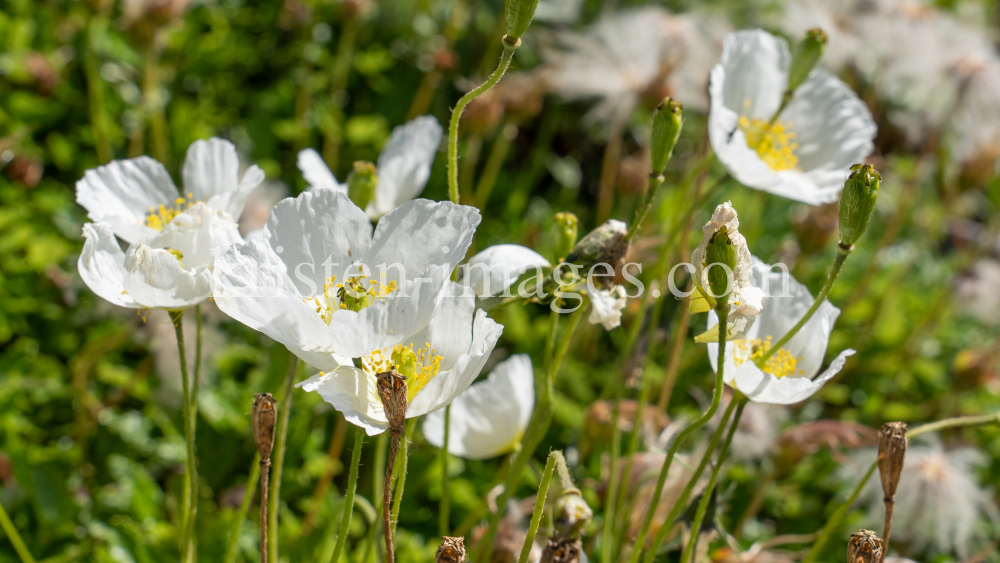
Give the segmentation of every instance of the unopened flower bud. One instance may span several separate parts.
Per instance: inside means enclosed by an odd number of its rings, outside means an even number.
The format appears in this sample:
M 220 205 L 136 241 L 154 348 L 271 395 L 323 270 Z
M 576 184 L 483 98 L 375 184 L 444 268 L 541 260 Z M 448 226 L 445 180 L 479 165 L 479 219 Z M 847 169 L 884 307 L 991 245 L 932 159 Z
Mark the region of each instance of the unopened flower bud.
M 388 371 L 377 374 L 377 388 L 379 397 L 382 403 L 389 426 L 389 433 L 400 436 L 405 430 L 405 415 L 408 404 L 408 394 L 407 378 L 394 368 Z
M 709 286 L 706 290 L 715 298 L 718 299 L 729 294 L 732 290 L 733 274 L 736 268 L 737 256 L 737 250 L 730 240 L 727 227 L 722 227 L 710 240 L 706 248 L 706 269 Z M 728 300 L 720 300 L 719 303 L 728 303 Z
M 670 159 L 682 128 L 683 120 L 683 107 L 681 103 L 667 96 L 657 107 L 653 115 L 651 139 L 651 145 L 652 171 L 655 176 L 663 173 L 666 166 Z
M 578 563 L 581 561 L 582 547 L 582 541 L 578 538 L 572 538 L 554 537 L 549 539 L 543 551 L 540 563 Z
M 442 542 L 437 551 L 435 563 L 464 563 L 466 553 L 464 543 L 464 537 L 452 537 L 442 536 Z
M 506 35 L 512 39 L 519 39 L 530 25 L 538 5 L 539 0 L 506 0 L 504 9 L 505 13 Z
M 846 181 L 841 195 L 839 208 L 840 244 L 845 249 L 850 249 L 863 234 L 867 228 L 875 210 L 881 179 L 880 174 L 869 164 L 857 164 L 851 167 L 851 173 Z
M 881 559 L 882 541 L 873 531 L 862 529 L 852 535 L 849 541 L 847 552 L 847 563 L 879 563 Z
M 553 225 L 551 229 L 552 252 L 557 261 L 561 260 L 571 252 L 576 244 L 578 233 L 578 219 L 572 212 L 560 212 L 555 215 L 553 219 Z
M 377 182 L 377 173 L 376 168 L 372 163 L 363 161 L 356 161 L 353 165 L 353 170 L 349 175 L 347 181 L 349 199 L 364 211 L 374 195 Z
M 554 514 L 556 530 L 562 537 L 579 537 L 583 531 L 592 519 L 594 513 L 582 496 L 579 490 L 575 488 L 571 488 L 564 491 L 556 500 L 554 506 Z
M 825 32 L 818 28 L 814 28 L 807 31 L 802 40 L 795 46 L 789 71 L 788 88 L 787 92 L 792 93 L 804 82 L 823 54 L 827 40 Z
M 252 431 L 261 461 L 269 460 L 273 446 L 277 414 L 276 409 L 276 401 L 270 393 L 256 393 L 254 397 L 251 415 L 252 419 Z
M 617 272 L 621 266 L 628 251 L 627 226 L 623 222 L 611 219 L 589 233 L 575 245 L 573 249 L 565 259 L 565 262 L 579 264 L 587 268 L 595 264 L 603 263 L 608 264 Z
M 907 425 L 902 422 L 890 422 L 884 424 L 878 434 L 879 439 L 878 452 L 878 466 L 884 494 L 885 501 L 893 501 L 903 468 L 907 445 Z

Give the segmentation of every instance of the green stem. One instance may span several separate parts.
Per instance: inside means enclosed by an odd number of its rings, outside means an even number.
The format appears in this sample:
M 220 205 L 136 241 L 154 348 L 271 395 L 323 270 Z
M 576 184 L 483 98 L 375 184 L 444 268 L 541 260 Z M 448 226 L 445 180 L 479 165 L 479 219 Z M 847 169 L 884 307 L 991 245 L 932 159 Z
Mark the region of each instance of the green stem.
M 688 543 L 685 547 L 680 558 L 681 563 L 688 561 L 697 544 L 698 537 L 719 472 L 726 459 L 733 437 L 738 427 L 740 418 L 747 401 L 744 397 L 737 400 L 734 396 L 730 404 L 738 403 L 734 417 L 723 445 L 718 455 L 718 460 L 714 466 L 698 507 L 692 525 L 691 535 Z M 720 428 L 724 428 L 729 418 L 725 417 L 720 423 Z M 711 455 L 711 449 L 708 454 Z
M 279 413 L 280 417 L 276 431 L 276 441 L 274 451 L 274 463 L 272 473 L 272 485 L 268 508 L 268 520 L 269 536 L 268 540 L 269 560 L 278 563 L 278 518 L 280 490 L 290 415 L 293 390 L 293 386 L 299 363 L 299 357 L 292 355 L 291 362 L 285 379 Z
M 412 418 L 407 421 L 405 435 L 399 450 L 400 458 L 393 501 L 391 516 L 392 534 L 394 538 L 403 496 L 408 464 L 408 445 L 412 438 L 416 424 L 416 418 Z
M 646 196 L 637 210 L 637 214 L 635 219 L 630 227 L 626 236 L 626 241 L 631 241 L 637 233 L 652 207 L 655 196 L 659 189 L 665 182 L 665 177 L 661 174 L 656 175 L 650 174 L 649 179 L 649 185 Z
M 244 496 L 230 531 L 223 563 L 234 563 L 236 557 L 238 541 L 252 501 L 260 474 L 260 459 L 259 454 L 255 454 L 247 480 Z
M 723 376 L 725 360 L 725 345 L 720 346 L 718 369 L 716 375 L 715 389 L 712 402 L 709 408 L 698 418 L 685 427 L 672 442 L 661 470 L 650 506 L 636 539 L 630 558 L 630 563 L 637 563 L 642 552 L 646 536 L 659 503 L 671 463 L 682 442 L 690 435 L 709 421 L 718 409 L 721 402 L 723 387 Z M 728 321 L 729 311 L 729 305 L 720 305 L 716 310 L 720 320 L 719 329 L 719 341 L 724 343 L 726 339 L 726 326 Z M 649 550 L 648 558 L 651 562 L 651 557 L 655 557 L 655 540 L 653 549 Z M 661 532 L 670 526 L 672 520 L 668 519 L 661 528 Z M 682 503 L 677 503 L 676 508 Z
M 804 559 L 802 563 L 811 563 L 816 560 L 823 546 L 829 538 L 835 528 L 839 526 L 841 520 L 860 493 L 877 467 L 877 459 L 871 463 L 868 470 L 856 487 L 848 499 L 840 505 L 827 521 L 822 530 L 819 536 Z
M 439 464 L 440 462 L 442 473 L 442 490 L 439 508 L 439 532 L 441 536 L 447 536 L 450 530 L 450 494 L 449 496 L 450 477 L 448 469 L 449 456 L 450 420 L 450 405 L 445 407 L 444 419 L 444 441 L 440 453 Z
M 976 425 L 992 422 L 1000 423 L 1000 411 L 988 415 L 956 417 L 925 424 L 908 431 L 907 437 L 912 438 L 921 434 L 953 427 Z
M 834 263 L 829 273 L 827 281 L 814 300 L 810 308 L 794 327 L 793 327 L 755 362 L 759 368 L 764 366 L 769 359 L 803 328 L 826 299 L 832 289 L 844 263 L 854 248 L 845 248 L 838 244 L 837 248 L 838 252 Z
M 186 467 L 185 498 L 183 504 L 183 509 L 181 545 L 182 561 L 190 561 L 192 556 L 191 549 L 192 538 L 197 510 L 197 471 L 195 459 L 196 454 L 192 406 L 193 404 L 191 393 L 184 341 L 183 324 L 183 310 L 172 312 L 171 316 L 174 325 L 179 351 L 183 398 L 183 413 L 187 459 L 185 463 Z
M 503 50 L 498 67 L 486 82 L 462 96 L 453 109 L 449 126 L 448 147 L 448 175 L 449 197 L 452 203 L 459 203 L 458 168 L 458 138 L 459 122 L 465 107 L 475 99 L 493 87 L 502 77 L 509 66 L 515 51 L 520 44 L 520 39 L 510 39 L 505 35 L 503 39 Z
M 336 546 L 330 561 L 335 563 L 339 561 L 344 548 L 352 517 L 358 472 L 365 433 L 359 426 L 354 429 L 355 435 L 355 440 L 347 489 L 345 493 L 345 504 Z
M 543 471 L 537 494 L 535 507 L 530 522 L 525 541 L 520 554 L 518 563 L 527 563 L 530 552 L 535 539 L 544 510 L 549 486 L 555 465 L 554 451 L 549 457 Z
M 1 503 L 0 504 L 0 525 L 23 563 L 35 563 L 34 559 L 28 550 L 25 544 Z

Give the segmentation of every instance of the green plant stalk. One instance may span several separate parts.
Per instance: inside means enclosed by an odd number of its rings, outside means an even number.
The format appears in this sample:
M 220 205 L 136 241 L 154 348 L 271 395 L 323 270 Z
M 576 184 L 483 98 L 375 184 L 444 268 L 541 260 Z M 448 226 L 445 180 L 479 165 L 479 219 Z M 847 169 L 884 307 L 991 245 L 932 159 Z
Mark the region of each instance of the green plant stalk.
M 529 555 L 537 533 L 546 502 L 547 494 L 552 475 L 555 467 L 554 451 L 549 456 L 541 478 L 537 494 L 535 506 L 530 522 L 525 541 L 520 554 L 518 563 L 527 563 Z
M 681 555 L 680 562 L 683 563 L 693 556 L 694 549 L 697 543 L 698 537 L 719 472 L 726 459 L 731 444 L 747 400 L 742 397 L 738 399 L 734 397 L 730 404 L 738 402 L 734 417 L 725 440 L 718 455 L 718 459 L 712 470 L 708 483 L 703 494 L 692 523 L 691 536 Z M 728 417 L 719 422 L 723 429 L 728 421 Z
M 844 263 L 854 248 L 845 248 L 838 244 L 838 253 L 825 284 L 816 297 L 812 305 L 801 319 L 792 328 L 755 362 L 759 368 L 764 366 L 768 360 L 805 326 L 827 297 L 832 289 Z
M 191 393 L 184 341 L 183 324 L 183 310 L 171 313 L 177 339 L 182 381 L 183 403 L 183 413 L 187 459 L 185 463 L 186 467 L 185 498 L 183 504 L 183 511 L 181 545 L 182 561 L 190 561 L 192 556 L 191 542 L 197 510 L 197 479 L 195 457 L 196 456 L 194 431 Z
M 396 487 L 394 493 L 393 504 L 391 516 L 393 538 L 395 536 L 404 490 L 404 486 L 406 478 L 408 465 L 408 445 L 411 440 L 415 430 L 416 422 L 417 418 L 411 418 L 407 422 L 405 438 L 402 442 L 400 449 L 400 459 L 396 481 Z
M 803 563 L 811 563 L 816 560 L 823 546 L 829 538 L 835 528 L 839 526 L 840 522 L 848 510 L 860 493 L 877 467 L 877 459 L 871 463 L 868 470 L 846 501 L 840 505 L 827 521 L 818 537 L 803 560 Z
M 546 372 L 546 378 L 541 387 L 541 393 L 536 393 L 537 399 L 528 428 L 534 429 L 513 459 L 502 492 L 497 500 L 497 512 L 491 516 L 487 530 L 479 544 L 477 556 L 469 560 L 485 563 L 489 558 L 496 533 L 507 503 L 514 493 L 525 466 L 544 437 L 552 418 L 551 404 L 554 382 L 573 336 L 586 308 L 582 306 L 571 314 L 568 325 L 555 349 L 553 358 Z M 553 317 L 553 323 L 557 317 Z
M 645 197 L 643 201 L 637 209 L 635 218 L 626 235 L 626 240 L 631 241 L 637 233 L 652 207 L 654 199 L 661 186 L 666 182 L 663 174 L 649 175 L 649 186 Z
M 354 448 L 352 452 L 352 458 L 348 484 L 345 494 L 345 503 L 336 545 L 330 561 L 335 562 L 339 562 L 341 554 L 344 548 L 352 517 L 358 472 L 365 433 L 360 427 L 356 427 Z
M 269 560 L 278 563 L 278 514 L 280 502 L 280 489 L 291 407 L 293 386 L 299 363 L 299 358 L 291 353 L 291 362 L 285 379 L 279 413 L 280 418 L 276 430 L 276 441 L 274 451 L 274 460 L 271 492 L 268 505 L 269 551 Z
M 35 561 L 1 503 L 0 505 L 0 525 L 17 553 L 22 563 L 35 563 Z
M 515 51 L 520 44 L 520 39 L 514 39 L 511 43 L 505 35 L 503 41 L 503 50 L 498 67 L 486 82 L 462 96 L 456 104 L 452 112 L 449 126 L 448 147 L 448 174 L 449 198 L 452 203 L 459 204 L 458 165 L 458 135 L 460 118 L 466 106 L 476 98 L 492 88 L 502 78 L 510 64 Z
M 260 458 L 258 453 L 254 457 L 247 480 L 244 496 L 231 529 L 228 540 L 224 559 L 224 563 L 234 563 L 236 557 L 238 541 L 252 501 L 260 474 Z
M 908 438 L 912 438 L 924 433 L 941 430 L 946 428 L 976 425 L 992 422 L 1000 423 L 1000 411 L 988 415 L 956 417 L 925 424 L 908 431 L 907 434 Z
M 647 534 L 659 502 L 672 461 L 681 444 L 687 437 L 709 421 L 718 409 L 721 402 L 723 387 L 723 376 L 725 360 L 725 346 L 721 345 L 719 349 L 719 369 L 717 370 L 715 388 L 711 405 L 701 416 L 693 421 L 679 433 L 670 446 L 663 466 L 661 470 L 650 506 L 636 539 L 630 558 L 630 563 L 637 563 Z M 720 305 L 716 310 L 720 320 L 719 327 L 719 340 L 724 343 L 726 339 L 726 327 L 730 310 L 728 305 Z M 669 527 L 671 520 L 668 518 L 660 532 Z M 655 540 L 653 549 L 649 550 L 649 557 L 655 556 Z
M 439 532 L 441 536 L 447 536 L 450 530 L 450 497 L 449 493 L 450 479 L 448 468 L 449 457 L 450 419 L 450 405 L 445 407 L 444 419 L 444 439 L 439 458 L 442 471 L 442 490 L 439 508 Z
M 615 518 L 619 484 L 619 480 L 626 483 L 628 479 L 621 479 L 621 474 L 628 475 L 627 470 L 620 473 L 618 468 L 620 456 L 621 431 L 619 427 L 621 392 L 615 404 L 614 410 L 611 420 L 613 430 L 611 452 L 611 460 L 608 493 L 602 533 L 601 560 L 605 563 L 611 563 L 613 550 L 615 528 L 614 523 Z

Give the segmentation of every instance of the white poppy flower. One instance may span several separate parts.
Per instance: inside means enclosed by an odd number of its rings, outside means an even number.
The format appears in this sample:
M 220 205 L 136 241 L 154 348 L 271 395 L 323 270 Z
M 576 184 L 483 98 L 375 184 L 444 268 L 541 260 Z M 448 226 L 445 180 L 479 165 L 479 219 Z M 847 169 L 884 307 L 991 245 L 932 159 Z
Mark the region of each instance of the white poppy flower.
M 225 212 L 232 219 L 239 218 L 250 192 L 264 180 L 264 172 L 254 164 L 239 178 L 239 160 L 234 145 L 226 140 L 213 138 L 193 142 L 188 149 L 182 171 L 184 191 L 180 193 L 163 165 L 150 157 L 143 156 L 127 160 L 118 160 L 85 172 L 84 177 L 76 183 L 76 201 L 88 211 L 88 215 L 93 221 L 110 224 L 116 235 L 131 244 L 143 238 L 150 240 L 156 237 L 173 218 L 192 205 L 202 201 L 210 210 Z
M 263 240 L 253 240 L 234 246 L 216 262 L 213 280 L 216 304 L 231 317 L 277 340 L 309 364 L 330 371 L 342 362 L 333 355 L 357 358 L 376 350 L 390 347 L 422 329 L 429 322 L 450 273 L 466 253 L 481 217 L 475 208 L 421 199 L 407 202 L 381 219 L 374 231 L 368 217 L 341 192 L 334 190 L 314 190 L 277 203 L 264 229 Z
M 731 308 L 727 324 L 727 340 L 738 338 L 746 333 L 752 326 L 756 317 L 763 311 L 765 294 L 751 282 L 752 258 L 745 239 L 739 231 L 739 222 L 737 213 L 729 201 L 717 206 L 712 217 L 703 228 L 703 240 L 693 252 L 691 258 L 695 268 L 694 277 L 709 292 L 709 284 L 706 257 L 707 246 L 712 239 L 722 228 L 726 228 L 728 238 L 736 250 L 736 262 L 733 274 L 733 287 L 728 297 Z M 706 340 L 698 340 L 705 342 L 718 338 L 714 330 L 705 334 Z
M 121 250 L 112 224 L 103 222 L 84 225 L 83 234 L 86 240 L 77 264 L 81 276 L 90 289 L 110 303 L 131 308 L 158 308 L 177 310 L 195 305 L 211 296 L 211 269 L 217 257 L 229 247 L 241 241 L 236 224 L 226 212 L 213 210 L 203 203 L 196 203 L 173 217 L 156 236 L 147 240 L 143 238 L 130 246 L 126 253 Z
M 498 364 L 485 380 L 472 385 L 450 404 L 448 453 L 467 459 L 488 459 L 511 451 L 521 440 L 530 420 L 534 403 L 534 375 L 530 357 L 524 354 L 517 354 Z M 429 443 L 439 448 L 443 446 L 445 415 L 444 409 L 429 413 L 423 424 L 423 433 Z
M 611 330 L 621 325 L 622 311 L 626 305 L 627 299 L 625 288 L 620 285 L 616 285 L 610 290 L 602 290 L 595 287 L 593 291 L 588 291 L 591 298 L 591 311 L 587 320 L 592 324 L 600 324 L 607 330 Z
M 840 311 L 826 299 L 814 315 L 786 345 L 769 358 L 763 369 L 757 367 L 754 361 L 770 350 L 772 342 L 780 339 L 802 318 L 815 300 L 808 289 L 788 274 L 771 271 L 769 266 L 754 258 L 751 284 L 771 294 L 766 308 L 743 338 L 727 342 L 725 382 L 757 403 L 790 404 L 801 402 L 816 393 L 824 384 L 841 370 L 847 358 L 856 352 L 852 349 L 843 350 L 817 378 L 826 353 L 829 337 Z M 708 353 L 713 369 L 717 370 L 718 343 L 708 343 Z M 719 323 L 713 310 L 709 313 L 708 326 L 710 330 Z
M 509 287 L 528 271 L 551 267 L 549 261 L 535 251 L 523 246 L 512 244 L 502 244 L 489 247 L 475 255 L 459 268 L 459 281 L 464 285 L 471 287 L 478 297 L 490 297 L 506 293 Z
M 375 220 L 420 195 L 428 180 L 432 163 L 439 146 L 443 130 L 433 116 L 422 116 L 395 128 L 379 156 L 377 163 L 377 183 L 374 194 L 365 211 L 370 219 Z M 335 189 L 347 195 L 347 185 L 338 182 L 319 154 L 314 149 L 305 149 L 298 154 L 298 166 L 311 189 Z
M 761 30 L 748 30 L 731 34 L 725 39 L 722 59 L 711 72 L 709 130 L 711 143 L 718 158 L 738 181 L 748 186 L 791 199 L 814 205 L 835 201 L 852 164 L 862 161 L 872 150 L 876 127 L 869 110 L 847 85 L 822 69 L 814 69 L 773 123 L 771 119 L 779 109 L 787 84 L 791 57 L 786 41 Z
M 487 317 L 485 311 L 475 309 L 475 295 L 464 286 L 449 281 L 449 286 L 429 323 L 415 334 L 406 335 L 394 346 L 374 347 L 361 356 L 362 369 L 346 361 L 328 372 L 321 372 L 297 385 L 307 391 L 316 391 L 354 424 L 364 428 L 370 436 L 388 429 L 388 424 L 376 387 L 376 375 L 394 366 L 407 377 L 408 395 L 407 418 L 413 418 L 445 407 L 466 390 L 478 376 L 502 332 L 503 327 Z M 409 374 L 400 361 L 408 355 L 414 363 Z

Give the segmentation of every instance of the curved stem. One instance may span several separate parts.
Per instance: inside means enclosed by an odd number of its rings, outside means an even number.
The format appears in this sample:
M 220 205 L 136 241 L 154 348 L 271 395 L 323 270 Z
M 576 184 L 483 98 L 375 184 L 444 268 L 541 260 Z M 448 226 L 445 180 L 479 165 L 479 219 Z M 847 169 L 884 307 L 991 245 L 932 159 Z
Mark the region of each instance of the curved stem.
M 25 544 L 1 503 L 0 506 L 0 525 L 17 553 L 22 563 L 35 563 L 34 559 L 28 550 Z
M 860 493 L 877 467 L 877 459 L 871 463 L 868 470 L 847 500 L 839 506 L 826 522 L 819 536 L 804 559 L 802 563 L 811 563 L 815 561 L 820 551 L 835 528 L 839 526 L 841 520 Z
M 449 496 L 450 477 L 448 469 L 449 456 L 450 422 L 450 405 L 445 407 L 444 435 L 444 439 L 440 454 L 439 462 L 442 470 L 442 490 L 439 507 L 439 533 L 443 536 L 447 536 L 450 530 L 450 494 Z
M 545 467 L 543 471 L 537 494 L 535 506 L 529 526 L 527 531 L 527 535 L 519 557 L 518 563 L 527 563 L 530 552 L 543 514 L 549 486 L 555 465 L 554 452 L 550 454 Z
M 503 36 L 503 50 L 498 67 L 486 82 L 462 96 L 453 109 L 449 126 L 448 147 L 448 181 L 450 202 L 459 203 L 458 168 L 458 139 L 459 121 L 466 106 L 476 98 L 490 89 L 502 78 L 511 62 L 514 52 L 520 44 L 520 39 L 509 40 L 507 36 Z
M 195 442 L 192 407 L 193 403 L 191 393 L 184 341 L 183 324 L 183 310 L 170 313 L 174 324 L 178 347 L 182 382 L 184 430 L 187 456 L 186 464 L 185 498 L 183 504 L 182 533 L 180 547 L 183 561 L 189 561 L 192 555 L 191 541 L 197 509 L 197 479 L 195 457 Z
M 672 460 L 684 439 L 709 421 L 718 409 L 722 399 L 725 346 L 720 346 L 719 361 L 713 398 L 711 405 L 702 415 L 693 421 L 681 431 L 671 444 L 659 476 L 650 505 L 651 509 L 647 513 L 636 539 L 630 558 L 630 563 L 637 563 L 642 552 L 646 536 L 659 503 Z M 723 305 L 717 308 L 717 313 L 720 319 L 719 332 L 719 341 L 724 343 L 726 339 L 726 327 L 730 310 L 728 305 Z M 648 551 L 651 557 L 655 555 L 655 548 Z M 661 532 L 670 525 L 668 520 Z
M 234 563 L 236 556 L 236 551 L 239 538 L 251 504 L 260 474 L 260 459 L 258 453 L 254 457 L 248 477 L 245 489 L 244 497 L 239 508 L 231 530 L 229 534 L 224 560 L 224 563 Z
M 291 364 L 285 379 L 281 403 L 279 408 L 280 418 L 277 425 L 273 467 L 273 483 L 268 505 L 269 555 L 272 562 L 278 562 L 278 516 L 280 496 L 280 489 L 291 407 L 293 386 L 300 358 L 292 354 Z
M 336 545 L 333 555 L 330 561 L 335 563 L 339 562 L 341 554 L 344 548 L 352 517 L 358 472 L 360 463 L 360 459 L 365 433 L 359 426 L 354 429 L 355 435 L 354 448 L 352 452 L 352 459 L 347 488 L 345 492 L 345 503 Z

